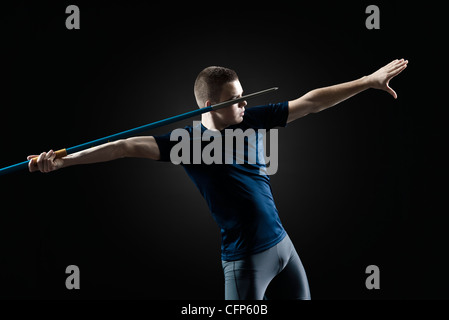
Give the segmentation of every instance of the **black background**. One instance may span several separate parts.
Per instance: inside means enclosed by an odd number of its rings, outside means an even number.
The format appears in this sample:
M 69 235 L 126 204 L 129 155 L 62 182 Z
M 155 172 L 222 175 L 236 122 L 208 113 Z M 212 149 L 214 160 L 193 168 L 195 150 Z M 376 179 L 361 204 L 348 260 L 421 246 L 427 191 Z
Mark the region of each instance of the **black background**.
M 302 118 L 279 131 L 279 170 L 272 178 L 273 193 L 283 222 L 305 266 L 313 299 L 422 299 L 449 298 L 447 208 L 443 202 L 447 189 L 445 163 L 442 156 L 446 148 L 446 60 L 442 4 L 415 5 L 409 2 L 377 2 L 381 15 L 381 30 L 367 30 L 365 8 L 372 3 L 363 1 L 356 4 L 333 2 L 219 2 L 197 3 L 42 1 L 2 6 L 2 59 L 0 167 L 26 160 L 27 155 L 71 146 L 197 108 L 192 87 L 198 72 L 210 65 L 220 65 L 236 69 L 246 94 L 278 85 L 277 93 L 251 101 L 251 105 L 295 99 L 312 89 L 359 78 L 400 57 L 410 60 L 408 69 L 390 83 L 400 96 L 397 101 L 385 92 L 370 90 L 324 112 Z M 73 167 L 48 174 L 18 172 L 0 177 L 1 195 L 0 236 L 0 298 L 86 298 L 223 299 L 224 293 L 219 231 L 203 199 L 181 167 L 142 159 L 124 159 L 107 163 Z M 65 267 L 77 264 L 81 273 L 81 290 L 66 290 Z M 65 7 L 76 3 L 81 11 L 81 30 L 67 30 Z M 380 290 L 365 289 L 365 267 L 373 264 L 380 267 Z M 147 133 L 157 135 L 190 122 L 186 121 Z

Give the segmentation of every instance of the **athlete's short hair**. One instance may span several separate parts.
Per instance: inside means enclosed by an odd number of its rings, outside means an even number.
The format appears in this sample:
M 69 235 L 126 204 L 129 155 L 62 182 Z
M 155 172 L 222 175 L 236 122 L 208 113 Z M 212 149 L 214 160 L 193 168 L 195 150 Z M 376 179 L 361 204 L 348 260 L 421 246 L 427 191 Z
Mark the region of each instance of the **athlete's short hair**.
M 197 103 L 200 108 L 203 108 L 207 100 L 211 101 L 212 104 L 215 104 L 219 102 L 220 97 L 222 90 L 224 84 L 238 80 L 238 76 L 234 70 L 228 68 L 217 66 L 211 66 L 202 70 L 197 77 L 194 86 L 194 92 Z

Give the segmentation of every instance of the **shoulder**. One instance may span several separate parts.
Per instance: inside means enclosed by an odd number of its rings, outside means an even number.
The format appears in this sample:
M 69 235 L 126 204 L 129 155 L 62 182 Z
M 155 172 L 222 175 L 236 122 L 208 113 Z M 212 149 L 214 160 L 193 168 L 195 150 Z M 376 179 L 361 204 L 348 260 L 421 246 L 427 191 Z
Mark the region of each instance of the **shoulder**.
M 265 105 L 261 105 L 250 108 L 245 110 L 244 123 L 250 127 L 263 128 L 270 128 L 276 126 L 282 126 L 286 120 L 288 116 L 288 101 L 284 101 L 286 102 L 273 103 Z
M 164 134 L 157 135 L 153 136 L 157 139 L 156 140 L 166 139 L 170 139 L 170 136 L 179 132 L 180 131 L 185 131 L 189 133 L 190 134 L 192 134 L 193 130 L 193 127 L 189 125 L 182 128 L 180 128 L 174 129 Z
M 250 108 L 245 111 L 245 114 L 247 114 L 253 117 L 264 117 L 268 115 L 273 113 L 284 112 L 288 112 L 288 101 L 284 101 L 286 102 L 272 103 L 265 105 L 261 105 Z

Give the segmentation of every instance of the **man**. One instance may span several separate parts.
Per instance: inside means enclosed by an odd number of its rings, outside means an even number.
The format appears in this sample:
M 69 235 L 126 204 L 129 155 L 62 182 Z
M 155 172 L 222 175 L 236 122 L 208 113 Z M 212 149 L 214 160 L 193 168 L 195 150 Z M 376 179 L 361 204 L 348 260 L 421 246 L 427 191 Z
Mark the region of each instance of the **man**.
M 266 164 L 260 161 L 252 164 L 244 163 L 217 164 L 191 163 L 183 164 L 184 168 L 207 202 L 214 218 L 221 229 L 222 239 L 222 263 L 225 276 L 225 299 L 261 299 L 265 298 L 310 299 L 310 293 L 306 275 L 302 263 L 281 222 L 273 199 L 269 177 L 258 170 Z M 245 110 L 246 102 L 244 101 L 222 109 L 202 114 L 201 123 L 197 127 L 187 126 L 186 129 L 192 141 L 195 129 L 201 132 L 209 130 L 223 136 L 227 129 L 270 129 L 276 127 L 284 127 L 289 123 L 310 113 L 316 113 L 333 106 L 369 88 L 381 89 L 389 93 L 396 99 L 397 95 L 389 85 L 390 80 L 401 72 L 407 67 L 408 60 L 395 60 L 370 75 L 353 81 L 314 90 L 295 100 L 281 103 L 255 107 Z M 108 161 L 124 157 L 139 157 L 162 161 L 170 161 L 171 150 L 178 141 L 171 139 L 171 133 L 161 136 L 135 137 L 108 143 L 69 155 L 60 159 L 55 159 L 55 154 L 52 150 L 39 154 L 37 163 L 29 162 L 30 173 L 35 171 L 48 172 L 74 165 Z M 194 88 L 196 100 L 200 108 L 242 96 L 243 90 L 236 74 L 233 70 L 220 67 L 208 67 L 198 75 Z M 207 143 L 203 143 L 198 151 L 201 152 Z

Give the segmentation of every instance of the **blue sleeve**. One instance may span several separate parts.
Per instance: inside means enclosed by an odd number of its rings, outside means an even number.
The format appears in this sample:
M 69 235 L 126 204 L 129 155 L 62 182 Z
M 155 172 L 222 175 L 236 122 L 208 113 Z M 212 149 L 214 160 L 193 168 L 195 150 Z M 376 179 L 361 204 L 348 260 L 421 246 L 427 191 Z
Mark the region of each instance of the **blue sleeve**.
M 284 102 L 273 104 L 269 104 L 266 112 L 265 119 L 265 127 L 266 129 L 270 129 L 276 127 L 286 127 L 287 125 L 287 121 L 289 113 L 288 106 L 288 101 L 285 102 Z
M 251 126 L 260 128 L 271 129 L 275 127 L 286 127 L 287 123 L 288 113 L 288 101 L 286 102 L 257 106 L 248 109 L 247 115 L 248 115 L 247 121 Z
M 178 142 L 176 141 L 170 141 L 171 132 L 168 133 L 163 135 L 155 136 L 154 137 L 159 148 L 160 153 L 160 157 L 159 161 L 169 162 L 170 160 L 170 154 L 171 148 Z
M 172 161 L 171 160 L 170 155 L 172 147 L 176 145 L 180 140 L 181 142 L 181 137 L 172 141 L 170 140 L 172 132 L 171 130 L 169 133 L 161 135 L 155 136 L 154 137 L 159 148 L 160 153 L 160 157 L 159 161 L 168 162 Z M 184 129 L 188 131 L 191 136 L 192 133 L 192 127 L 190 126 L 186 126 L 182 129 Z

